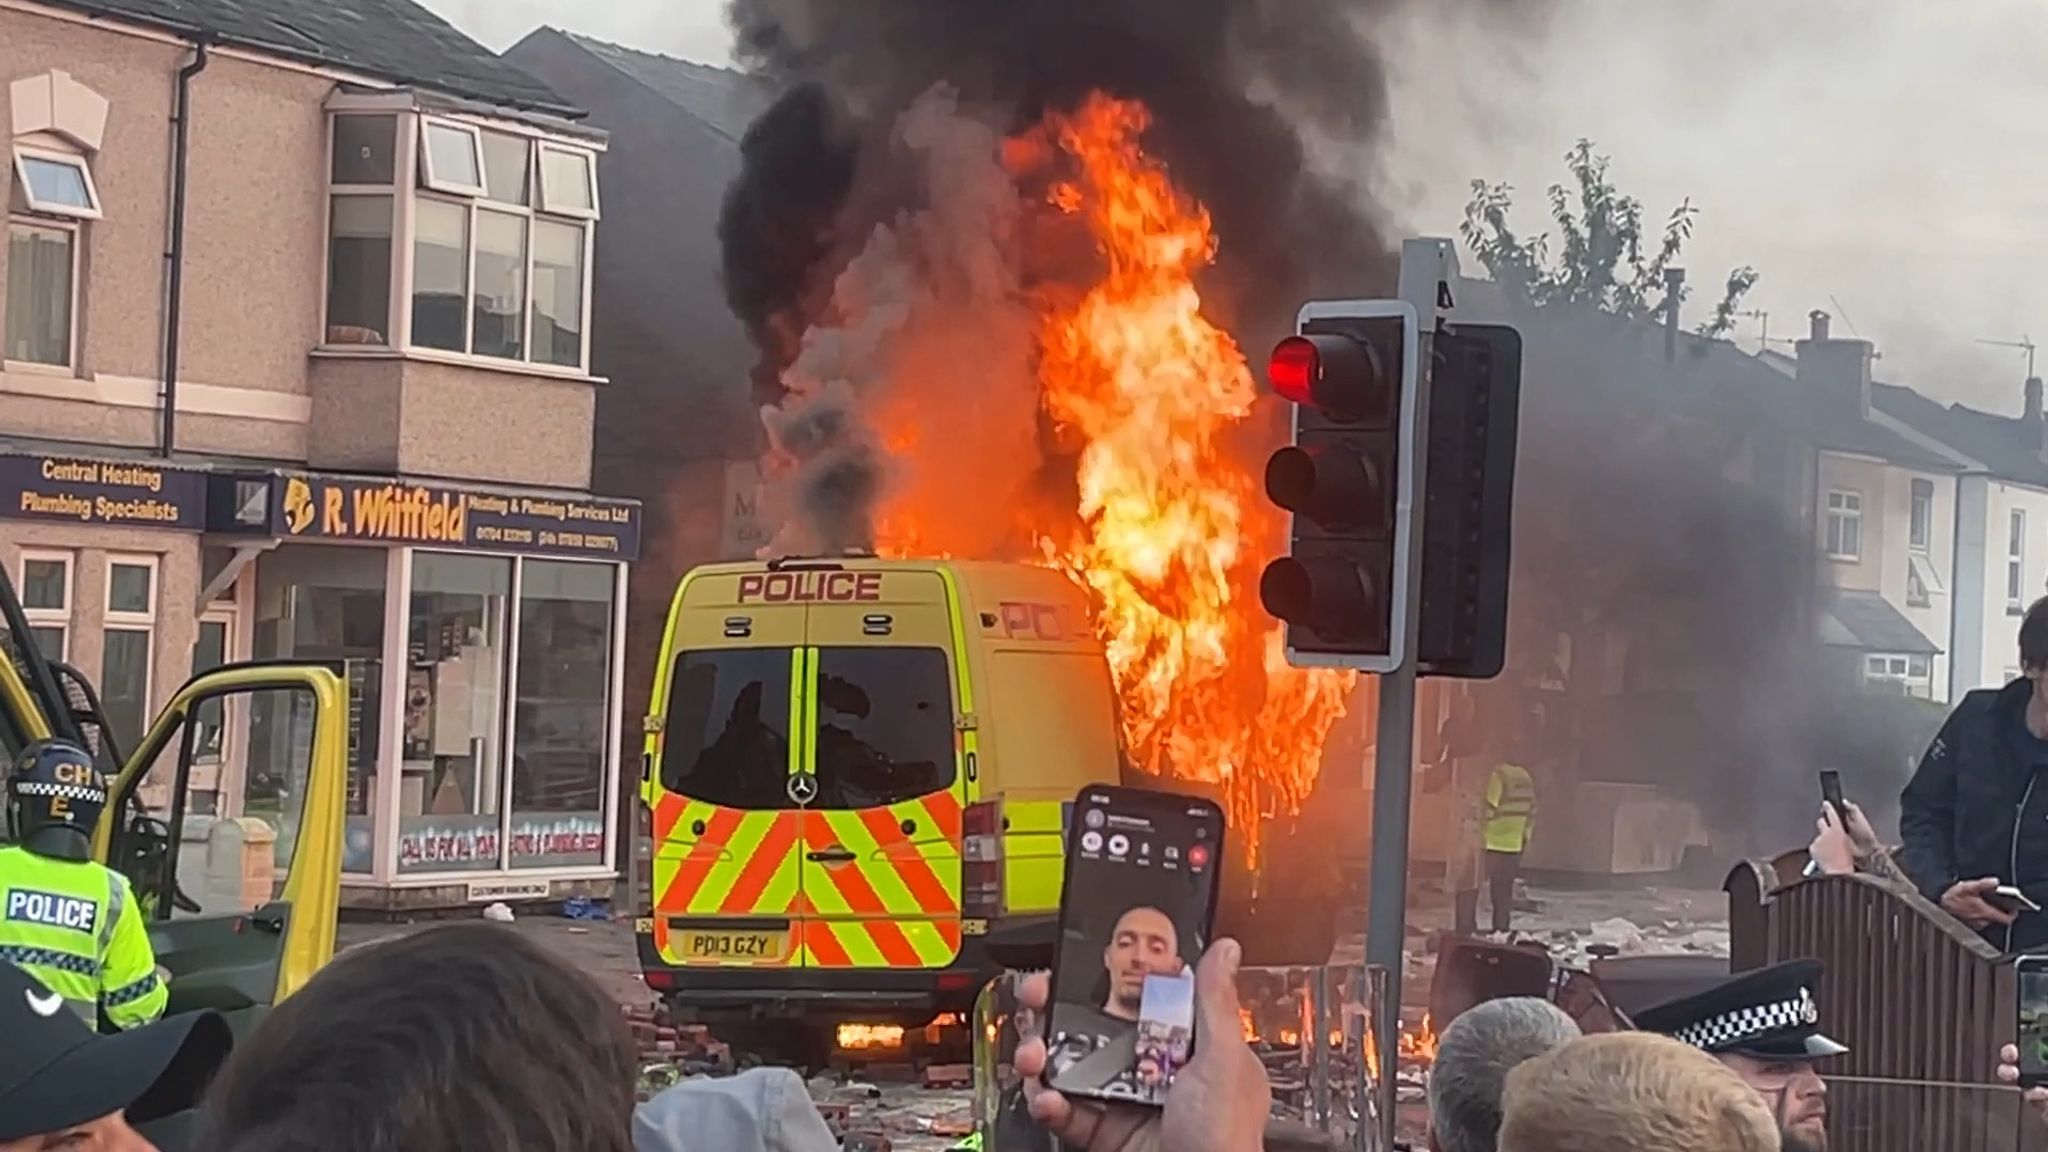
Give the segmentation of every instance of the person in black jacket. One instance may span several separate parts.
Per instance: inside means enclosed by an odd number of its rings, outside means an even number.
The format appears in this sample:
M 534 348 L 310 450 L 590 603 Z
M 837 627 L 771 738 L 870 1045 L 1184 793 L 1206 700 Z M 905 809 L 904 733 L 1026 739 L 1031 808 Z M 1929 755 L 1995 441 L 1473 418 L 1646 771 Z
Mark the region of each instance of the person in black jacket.
M 2048 596 L 2030 606 L 2018 632 L 2023 676 L 2001 688 L 1972 690 L 1951 712 L 1902 794 L 1900 828 L 1903 845 L 1900 862 L 1922 894 L 1980 932 L 1988 942 L 2009 952 L 2048 945 L 2048 914 L 2019 912 L 1986 898 L 2000 884 L 2016 885 L 2036 904 L 2048 905 L 2048 780 L 2048 647 Z

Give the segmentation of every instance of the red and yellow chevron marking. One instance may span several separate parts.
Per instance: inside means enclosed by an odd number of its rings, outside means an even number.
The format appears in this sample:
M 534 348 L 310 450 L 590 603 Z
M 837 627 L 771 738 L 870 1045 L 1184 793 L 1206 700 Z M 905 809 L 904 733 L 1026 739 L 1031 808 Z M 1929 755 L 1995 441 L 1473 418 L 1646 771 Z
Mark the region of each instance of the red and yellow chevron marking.
M 883 808 L 852 811 L 813 811 L 805 813 L 803 836 L 807 851 L 844 848 L 857 858 L 845 864 L 804 862 L 804 901 L 810 910 L 802 931 L 806 965 L 822 967 L 934 968 L 947 966 L 957 957 L 960 945 L 960 801 L 946 792 Z M 905 821 L 914 821 L 914 834 L 902 831 Z
M 653 935 L 658 952 L 669 963 L 685 962 L 671 947 L 668 922 L 671 917 L 726 918 L 756 916 L 792 919 L 798 914 L 801 878 L 800 844 L 805 814 L 797 811 L 745 811 L 715 806 L 664 794 L 657 803 L 655 822 L 658 828 L 665 820 L 668 831 L 655 833 L 659 838 L 653 862 Z M 794 964 L 800 954 L 793 926 L 791 943 L 779 960 L 756 963 Z M 701 819 L 704 833 L 694 836 L 690 827 Z M 726 960 L 725 964 L 745 964 L 749 962 Z

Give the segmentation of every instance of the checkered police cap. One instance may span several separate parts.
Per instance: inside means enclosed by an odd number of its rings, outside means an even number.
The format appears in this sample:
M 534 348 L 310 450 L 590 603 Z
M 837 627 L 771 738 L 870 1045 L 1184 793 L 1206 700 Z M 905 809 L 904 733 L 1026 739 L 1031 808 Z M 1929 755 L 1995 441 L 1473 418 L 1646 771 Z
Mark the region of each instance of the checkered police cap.
M 10 786 L 17 797 L 62 798 L 78 803 L 104 806 L 109 798 L 104 788 L 90 785 L 67 784 L 40 780 L 16 780 Z
M 1802 986 L 1794 997 L 1760 1004 L 1744 1006 L 1677 1029 L 1670 1035 L 1683 1043 L 1709 1051 L 1717 1051 L 1792 1030 L 1814 1028 L 1819 1022 L 1817 1006 L 1810 991 Z

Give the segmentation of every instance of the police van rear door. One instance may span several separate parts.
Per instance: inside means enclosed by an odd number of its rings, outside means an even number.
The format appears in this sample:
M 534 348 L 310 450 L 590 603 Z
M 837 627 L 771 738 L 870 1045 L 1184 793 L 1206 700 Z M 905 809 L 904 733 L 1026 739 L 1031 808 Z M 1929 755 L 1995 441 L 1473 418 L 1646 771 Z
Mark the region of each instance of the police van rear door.
M 94 845 L 99 858 L 128 875 L 147 918 L 159 965 L 170 973 L 170 1013 L 213 1008 L 226 1014 L 239 1031 L 253 1024 L 267 1007 L 297 989 L 331 958 L 334 949 L 343 841 L 348 709 L 347 685 L 336 669 L 314 664 L 262 661 L 228 665 L 200 674 L 183 686 L 146 732 L 122 769 Z M 192 805 L 194 765 L 218 772 L 217 812 L 199 812 Z

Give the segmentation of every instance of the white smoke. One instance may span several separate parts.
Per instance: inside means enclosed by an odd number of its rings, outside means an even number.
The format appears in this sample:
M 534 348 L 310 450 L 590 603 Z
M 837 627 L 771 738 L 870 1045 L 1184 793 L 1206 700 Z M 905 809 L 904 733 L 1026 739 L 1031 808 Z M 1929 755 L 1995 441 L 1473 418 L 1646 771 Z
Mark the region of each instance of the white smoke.
M 1002 135 L 990 124 L 962 110 L 955 92 L 942 85 L 911 104 L 895 125 L 893 144 L 921 182 L 921 205 L 878 227 L 835 282 L 827 319 L 804 334 L 799 355 L 783 376 L 786 399 L 761 411 L 769 440 L 768 501 L 783 525 L 763 556 L 828 555 L 874 546 L 880 516 L 891 503 L 917 509 L 932 521 L 915 525 L 927 551 L 989 554 L 999 547 L 1010 524 L 1006 514 L 1023 496 L 1041 460 L 1036 439 L 1039 398 L 1034 371 L 1038 316 L 1019 284 L 1016 236 L 1024 205 L 1001 161 Z

